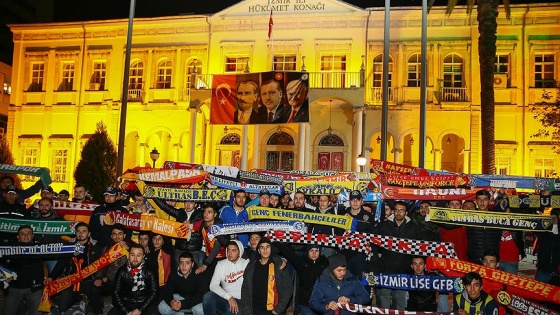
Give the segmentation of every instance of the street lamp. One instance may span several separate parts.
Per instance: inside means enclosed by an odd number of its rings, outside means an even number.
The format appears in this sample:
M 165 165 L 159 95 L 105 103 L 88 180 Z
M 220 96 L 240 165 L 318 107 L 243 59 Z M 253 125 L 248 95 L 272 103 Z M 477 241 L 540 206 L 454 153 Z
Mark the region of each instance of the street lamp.
M 363 151 L 356 159 L 357 164 L 360 166 L 360 171 L 363 172 L 364 172 L 364 166 L 365 166 L 367 162 L 367 158 L 363 155 Z
M 160 155 L 159 151 L 154 147 L 154 148 L 150 153 L 150 157 L 153 162 L 153 168 L 155 168 L 155 164 L 158 159 Z

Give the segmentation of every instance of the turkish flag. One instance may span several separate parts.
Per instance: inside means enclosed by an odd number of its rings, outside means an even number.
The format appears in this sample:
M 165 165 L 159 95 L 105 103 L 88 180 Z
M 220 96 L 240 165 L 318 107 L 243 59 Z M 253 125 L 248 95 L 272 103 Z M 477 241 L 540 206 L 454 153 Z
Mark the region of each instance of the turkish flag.
M 273 25 L 274 24 L 273 21 L 273 16 L 272 18 L 273 13 L 272 9 L 271 9 L 269 21 L 268 36 L 269 40 L 271 38 Z
M 236 75 L 215 75 L 213 78 L 211 103 L 210 120 L 210 124 L 234 124 L 234 117 L 236 97 Z

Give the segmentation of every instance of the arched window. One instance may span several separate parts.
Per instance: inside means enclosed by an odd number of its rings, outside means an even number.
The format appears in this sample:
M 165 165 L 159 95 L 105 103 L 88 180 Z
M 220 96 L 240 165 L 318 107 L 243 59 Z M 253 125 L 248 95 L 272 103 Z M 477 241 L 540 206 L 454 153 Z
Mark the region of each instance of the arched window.
M 172 62 L 169 60 L 164 60 L 159 63 L 157 68 L 156 87 L 158 89 L 167 89 L 171 88 L 172 68 Z
M 282 131 L 278 131 L 269 137 L 267 142 L 266 163 L 266 170 L 294 170 L 294 155 L 293 148 L 295 144 L 293 137 L 287 133 Z
M 231 133 L 226 135 L 221 139 L 220 144 L 225 145 L 240 145 L 240 137 L 238 134 L 234 133 Z
M 333 170 L 340 171 L 344 170 L 344 141 L 338 136 L 334 134 L 327 134 L 320 139 L 318 143 L 319 148 L 317 158 L 317 166 L 318 170 Z
M 450 54 L 445 57 L 443 65 L 444 69 L 444 87 L 453 87 L 458 88 L 463 87 L 464 75 L 463 70 L 463 59 L 459 55 L 455 54 Z
M 134 89 L 141 90 L 143 87 L 143 62 L 139 61 L 135 61 L 137 62 L 132 63 L 130 67 L 129 76 L 129 90 L 136 90 Z
M 380 54 L 373 59 L 373 87 L 382 87 L 383 85 L 383 75 L 383 56 L 384 55 Z M 393 61 L 391 56 L 389 56 L 388 78 L 389 88 L 392 84 L 391 85 L 393 66 Z
M 421 65 L 422 55 L 417 53 L 410 56 L 408 60 L 407 85 L 409 87 L 420 87 L 421 81 Z

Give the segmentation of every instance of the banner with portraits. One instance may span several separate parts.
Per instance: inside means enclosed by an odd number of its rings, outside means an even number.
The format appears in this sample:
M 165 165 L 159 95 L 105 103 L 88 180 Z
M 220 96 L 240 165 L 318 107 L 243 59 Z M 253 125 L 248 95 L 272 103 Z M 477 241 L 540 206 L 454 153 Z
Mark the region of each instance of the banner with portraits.
M 309 102 L 308 98 L 309 86 L 309 74 L 305 72 L 271 72 L 233 74 L 229 75 L 215 75 L 213 78 L 211 104 L 210 119 L 210 124 L 226 124 L 231 125 L 299 123 L 309 123 Z

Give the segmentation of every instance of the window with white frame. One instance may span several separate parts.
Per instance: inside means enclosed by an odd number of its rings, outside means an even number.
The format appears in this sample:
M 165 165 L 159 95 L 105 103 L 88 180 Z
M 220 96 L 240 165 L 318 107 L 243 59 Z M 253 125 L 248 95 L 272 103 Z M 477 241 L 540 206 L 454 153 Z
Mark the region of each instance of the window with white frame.
M 511 171 L 511 157 L 499 156 L 497 156 L 496 159 L 495 164 L 496 170 L 496 174 L 503 175 L 509 175 Z
M 383 83 L 383 56 L 384 55 L 380 54 L 373 58 L 373 87 L 381 87 L 383 86 L 382 81 Z M 393 65 L 393 61 L 391 56 L 389 56 L 388 75 L 388 82 L 389 88 L 392 84 L 392 77 Z
M 156 85 L 156 89 L 170 89 L 171 87 L 172 73 L 172 62 L 169 60 L 163 60 L 158 64 L 157 69 Z
M 534 61 L 534 88 L 554 88 L 556 85 L 554 74 L 555 65 L 554 54 L 535 54 Z
M 51 177 L 54 182 L 61 183 L 66 182 L 67 171 L 68 161 L 68 149 L 54 149 L 53 152 L 52 158 Z
M 93 64 L 91 81 L 90 82 L 90 90 L 105 90 L 105 82 L 106 78 L 107 66 L 106 61 L 94 61 Z
M 10 95 L 11 93 L 12 88 L 11 83 L 11 78 L 9 75 L 5 75 L 4 77 L 3 90 L 4 94 Z
M 534 160 L 533 164 L 534 168 L 534 176 L 537 177 L 546 177 L 550 178 L 556 176 L 555 159 L 550 157 L 536 157 Z
M 141 90 L 143 87 L 143 62 L 139 61 L 138 61 L 131 63 L 129 74 L 129 90 Z
M 510 70 L 510 55 L 508 54 L 497 54 L 496 56 L 494 72 L 498 74 L 509 74 Z
M 449 54 L 444 59 L 443 67 L 444 83 L 444 87 L 452 87 L 459 88 L 463 87 L 463 75 L 464 77 L 463 71 L 464 67 L 463 60 L 459 55 L 455 54 Z
M 421 83 L 421 62 L 422 58 L 421 54 L 416 53 L 410 56 L 408 60 L 408 64 L 407 85 L 409 87 L 420 87 Z
M 339 72 L 346 71 L 346 55 L 344 54 L 340 54 L 333 53 L 329 54 L 322 54 L 321 57 L 321 63 L 320 67 L 321 71 L 335 72 Z
M 59 86 L 58 91 L 71 91 L 73 90 L 74 70 L 75 66 L 74 62 L 63 62 L 61 65 L 61 82 Z
M 28 146 L 30 147 L 23 147 L 21 150 L 21 164 L 24 166 L 38 166 L 39 151 L 39 147 L 33 146 L 34 147 Z M 34 181 L 36 177 L 28 175 L 23 175 L 25 176 L 21 176 L 22 181 Z
M 45 63 L 43 62 L 39 62 L 37 63 L 32 63 L 31 68 L 31 83 L 29 87 L 28 91 L 33 92 L 38 92 L 43 91 L 43 84 L 45 67 Z
M 249 58 L 245 56 L 228 56 L 225 60 L 225 73 L 241 73 L 245 71 L 246 67 L 248 67 Z
M 275 54 L 273 60 L 274 60 L 273 69 L 275 71 L 295 71 L 296 69 L 296 58 L 297 58 L 295 54 L 283 53 L 285 54 Z

